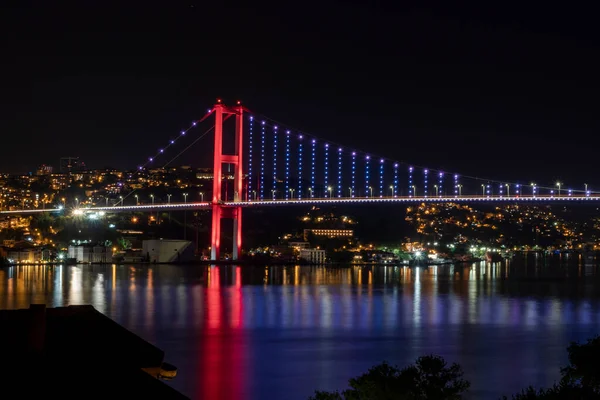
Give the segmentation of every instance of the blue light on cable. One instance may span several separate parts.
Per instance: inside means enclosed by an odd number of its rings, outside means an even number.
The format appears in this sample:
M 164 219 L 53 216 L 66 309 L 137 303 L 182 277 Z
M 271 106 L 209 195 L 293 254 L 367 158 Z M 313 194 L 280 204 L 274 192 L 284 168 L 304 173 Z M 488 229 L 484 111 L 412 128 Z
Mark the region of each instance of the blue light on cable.
M 399 167 L 398 163 L 395 163 L 394 166 L 394 172 L 393 191 L 393 197 L 397 197 L 398 193 L 398 167 Z
M 408 180 L 409 186 L 409 197 L 413 197 L 415 193 L 414 189 L 413 180 L 413 168 L 411 165 L 408 170 L 409 172 Z
M 425 169 L 424 172 L 424 197 L 428 197 L 428 169 Z
M 273 201 L 276 197 L 277 185 L 277 180 L 276 176 L 277 172 L 277 157 L 278 137 L 278 133 L 276 125 L 273 129 L 273 162 L 272 169 L 273 173 L 272 180 L 272 197 Z
M 338 178 L 337 184 L 338 182 L 337 193 L 337 197 L 340 198 L 342 197 L 342 189 L 343 191 L 342 182 L 342 147 L 338 148 L 338 174 L 337 178 Z
M 261 128 L 261 160 L 260 177 L 259 188 L 260 200 L 264 200 L 265 173 L 265 121 L 262 121 Z
M 298 159 L 298 199 L 302 199 L 302 174 L 303 154 L 303 145 L 302 140 L 303 136 L 301 134 L 299 137 Z
M 290 132 L 289 129 L 286 133 L 285 164 L 285 199 L 288 200 L 289 198 L 289 194 L 290 190 L 289 185 L 290 163 Z
M 370 178 L 370 156 L 366 156 L 365 159 L 365 197 L 370 197 L 370 192 L 372 189 L 369 184 Z
M 379 177 L 379 196 L 380 198 L 383 197 L 384 193 L 383 183 L 384 181 L 384 160 L 382 159 L 380 160 Z
M 328 176 L 329 172 L 328 170 L 329 164 L 329 144 L 325 144 L 324 149 L 324 197 L 329 197 L 330 193 Z
M 355 196 L 355 178 L 356 158 L 356 153 L 352 151 L 352 155 L 351 174 L 351 186 L 350 197 L 354 198 Z
M 312 138 L 311 144 L 312 142 L 312 152 L 311 157 L 312 155 L 311 164 L 311 184 L 310 197 L 313 198 L 315 197 L 315 173 L 316 151 L 316 140 Z
M 250 115 L 249 122 L 249 146 L 248 169 L 248 183 L 247 196 L 248 200 L 252 200 L 253 166 L 253 122 L 254 118 Z

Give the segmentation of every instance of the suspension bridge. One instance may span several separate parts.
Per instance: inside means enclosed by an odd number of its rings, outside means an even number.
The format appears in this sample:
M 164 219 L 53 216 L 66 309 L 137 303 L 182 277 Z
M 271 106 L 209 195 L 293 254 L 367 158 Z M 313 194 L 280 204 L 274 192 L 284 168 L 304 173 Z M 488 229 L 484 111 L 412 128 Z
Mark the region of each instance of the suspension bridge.
M 132 203 L 132 191 L 123 196 L 111 206 L 98 204 L 70 209 L 75 214 L 106 212 L 149 212 L 199 210 L 212 210 L 211 260 L 219 260 L 221 245 L 221 223 L 223 219 L 233 219 L 233 260 L 238 259 L 242 246 L 242 209 L 272 206 L 357 204 L 375 205 L 379 204 L 437 202 L 510 203 L 516 202 L 546 204 L 561 202 L 600 202 L 600 193 L 589 190 L 587 184 L 580 190 L 571 189 L 560 182 L 544 186 L 531 182 L 525 183 L 491 180 L 423 167 L 376 156 L 280 126 L 271 119 L 256 116 L 239 103 L 231 108 L 219 101 L 199 120 L 194 122 L 144 163 L 137 168 L 136 173 L 141 173 L 156 166 L 162 157 L 194 128 L 214 117 L 214 124 L 183 150 L 185 151 L 210 132 L 214 132 L 213 173 L 213 185 L 209 201 L 187 202 L 187 195 L 182 202 L 152 198 L 151 204 L 140 204 L 137 195 Z M 0 214 L 30 214 L 48 212 L 64 212 L 64 206 L 46 209 L 0 210 Z M 233 185 L 224 185 L 223 165 L 233 168 Z

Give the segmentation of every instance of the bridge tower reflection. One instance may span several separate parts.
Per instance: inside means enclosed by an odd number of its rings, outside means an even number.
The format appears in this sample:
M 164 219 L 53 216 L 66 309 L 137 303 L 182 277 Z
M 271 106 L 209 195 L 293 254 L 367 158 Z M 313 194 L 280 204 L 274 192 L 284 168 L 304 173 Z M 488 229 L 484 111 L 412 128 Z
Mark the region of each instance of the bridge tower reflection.
M 246 384 L 248 376 L 246 354 L 248 348 L 243 316 L 243 299 L 241 269 L 239 266 L 212 266 L 206 268 L 205 308 L 206 315 L 202 335 L 203 341 L 200 347 L 201 351 L 200 357 L 202 366 L 197 387 L 198 393 L 197 398 L 216 399 L 244 399 Z

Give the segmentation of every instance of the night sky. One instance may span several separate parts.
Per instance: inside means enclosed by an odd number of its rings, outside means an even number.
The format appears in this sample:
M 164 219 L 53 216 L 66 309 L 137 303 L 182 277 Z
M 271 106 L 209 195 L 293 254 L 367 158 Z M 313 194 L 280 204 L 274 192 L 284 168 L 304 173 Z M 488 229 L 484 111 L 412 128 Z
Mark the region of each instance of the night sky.
M 160 7 L 151 2 L 127 2 L 126 8 L 105 2 L 25 2 L 0 10 L 0 133 L 0 170 L 12 172 L 33 171 L 41 162 L 56 165 L 61 156 L 80 156 L 90 168 L 134 168 L 192 121 L 201 117 L 218 97 L 231 102 L 239 99 L 252 110 L 312 134 L 385 157 L 447 171 L 496 179 L 544 182 L 559 179 L 574 187 L 584 182 L 599 185 L 597 163 L 599 120 L 600 65 L 596 15 L 593 9 L 570 9 L 526 6 L 514 8 L 452 8 L 382 5 L 377 2 L 297 2 L 276 6 L 248 2 L 243 8 L 232 2 L 164 2 Z M 203 167 L 212 164 L 200 149 L 181 158 L 181 162 Z M 202 141 L 198 146 L 210 146 L 210 141 Z

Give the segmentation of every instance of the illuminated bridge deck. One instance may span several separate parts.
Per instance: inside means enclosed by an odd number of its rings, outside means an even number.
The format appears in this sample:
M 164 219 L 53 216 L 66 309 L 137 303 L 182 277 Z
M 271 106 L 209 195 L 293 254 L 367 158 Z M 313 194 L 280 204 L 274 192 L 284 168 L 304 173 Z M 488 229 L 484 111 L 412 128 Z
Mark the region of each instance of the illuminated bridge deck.
M 271 206 L 316 205 L 338 204 L 343 205 L 366 204 L 376 204 L 441 203 L 453 202 L 458 203 L 539 203 L 547 204 L 560 203 L 593 203 L 600 202 L 600 196 L 596 195 L 584 196 L 563 196 L 542 195 L 538 196 L 468 196 L 446 197 L 404 197 L 332 198 L 274 199 L 231 202 L 221 202 L 223 206 L 251 208 Z M 205 202 L 189 202 L 187 203 L 171 203 L 113 206 L 83 207 L 68 211 L 81 213 L 96 212 L 105 212 L 109 213 L 122 212 L 146 212 L 163 211 L 210 210 L 213 203 Z M 54 213 L 64 211 L 60 209 L 35 209 L 0 211 L 0 215 L 13 214 L 34 214 L 47 212 Z

